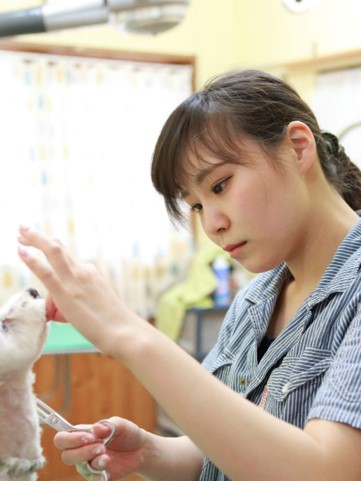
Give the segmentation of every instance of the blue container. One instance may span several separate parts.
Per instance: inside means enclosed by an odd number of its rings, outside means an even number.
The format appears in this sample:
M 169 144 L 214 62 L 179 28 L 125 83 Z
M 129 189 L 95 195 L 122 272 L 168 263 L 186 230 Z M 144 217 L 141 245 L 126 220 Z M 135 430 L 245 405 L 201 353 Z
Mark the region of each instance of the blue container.
M 213 297 L 215 305 L 220 307 L 223 306 L 228 306 L 231 302 L 231 285 L 230 281 L 231 273 L 231 269 L 229 264 L 225 258 L 219 255 L 212 264 L 212 268 L 217 278 L 218 284 L 216 289 L 213 294 Z

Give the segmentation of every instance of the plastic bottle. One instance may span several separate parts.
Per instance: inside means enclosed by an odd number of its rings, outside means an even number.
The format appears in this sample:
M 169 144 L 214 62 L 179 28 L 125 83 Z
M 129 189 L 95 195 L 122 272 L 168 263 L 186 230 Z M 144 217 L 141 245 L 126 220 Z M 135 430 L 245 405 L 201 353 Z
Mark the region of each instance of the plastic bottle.
M 218 280 L 218 284 L 216 289 L 213 294 L 214 304 L 219 307 L 228 306 L 231 302 L 231 291 L 230 274 L 231 272 L 230 265 L 227 261 L 223 256 L 217 256 L 212 264 L 212 268 Z

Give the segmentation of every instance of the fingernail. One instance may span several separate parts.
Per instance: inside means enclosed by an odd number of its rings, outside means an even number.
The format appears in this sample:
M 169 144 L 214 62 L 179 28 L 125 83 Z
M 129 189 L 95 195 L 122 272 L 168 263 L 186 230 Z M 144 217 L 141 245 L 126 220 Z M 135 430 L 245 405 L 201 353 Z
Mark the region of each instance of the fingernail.
M 98 466 L 102 468 L 104 468 L 106 465 L 103 459 L 101 457 L 98 462 Z
M 22 257 L 27 257 L 29 254 L 28 250 L 23 246 L 19 245 L 21 246 L 18 246 L 18 254 Z
M 27 231 L 31 228 L 29 226 L 24 224 L 20 224 L 19 226 L 19 230 L 23 231 Z
M 87 434 L 82 437 L 82 442 L 86 444 L 89 443 L 91 443 L 95 441 L 95 437 L 90 434 Z
M 95 447 L 92 451 L 92 453 L 96 455 L 103 454 L 104 454 L 105 450 L 105 447 L 103 446 L 99 446 Z

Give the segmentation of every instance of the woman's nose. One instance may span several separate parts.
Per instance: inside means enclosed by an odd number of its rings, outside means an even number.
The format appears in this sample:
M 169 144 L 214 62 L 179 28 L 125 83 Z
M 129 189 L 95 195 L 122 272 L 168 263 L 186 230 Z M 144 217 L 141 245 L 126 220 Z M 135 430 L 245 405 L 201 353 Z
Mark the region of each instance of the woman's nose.
M 203 227 L 207 235 L 214 236 L 222 234 L 229 228 L 229 219 L 222 213 L 218 211 L 213 211 L 204 214 L 203 223 Z

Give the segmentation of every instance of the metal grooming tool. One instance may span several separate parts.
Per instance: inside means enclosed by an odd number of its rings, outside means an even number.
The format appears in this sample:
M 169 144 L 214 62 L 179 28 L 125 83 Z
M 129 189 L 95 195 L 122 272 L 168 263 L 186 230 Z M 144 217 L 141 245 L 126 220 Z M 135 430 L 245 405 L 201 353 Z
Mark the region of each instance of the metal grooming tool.
M 69 422 L 57 412 L 41 400 L 37 398 L 36 401 L 37 413 L 39 418 L 40 424 L 45 424 L 57 431 L 65 431 L 70 432 L 79 431 L 92 432 L 91 428 L 79 427 L 73 425 Z M 109 481 L 108 473 L 105 470 L 101 471 L 93 469 L 88 463 L 82 463 L 81 465 L 77 465 L 78 472 L 84 476 L 95 474 L 101 476 L 102 476 L 101 481 Z M 105 446 L 109 445 L 114 436 L 116 428 L 112 422 L 108 420 L 101 420 L 100 423 L 108 424 L 112 429 L 111 433 L 103 442 Z

